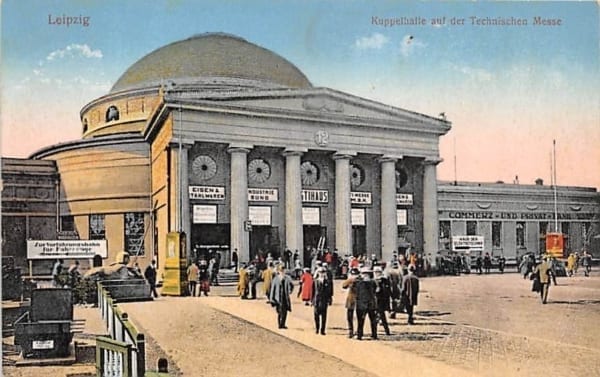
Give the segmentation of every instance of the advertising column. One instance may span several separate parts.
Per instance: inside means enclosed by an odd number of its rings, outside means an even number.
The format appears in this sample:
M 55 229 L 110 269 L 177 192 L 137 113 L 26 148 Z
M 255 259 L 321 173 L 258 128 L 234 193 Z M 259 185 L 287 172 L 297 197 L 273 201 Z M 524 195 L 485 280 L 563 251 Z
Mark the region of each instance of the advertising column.
M 248 261 L 250 257 L 249 250 L 249 236 L 248 232 L 245 228 L 245 222 L 249 219 L 248 208 L 247 159 L 247 155 L 251 148 L 245 147 L 231 146 L 228 150 L 231 156 L 231 167 L 230 171 L 231 177 L 230 210 L 231 208 L 230 221 L 231 250 L 238 249 L 238 256 L 240 261 Z
M 335 213 L 336 235 L 336 242 L 335 246 L 341 255 L 352 254 L 351 223 L 351 205 L 350 194 L 351 190 L 350 179 L 350 160 L 352 156 L 348 154 L 340 154 L 334 155 L 336 180 L 335 183 Z
M 438 250 L 439 232 L 438 206 L 437 203 L 437 178 L 436 167 L 440 160 L 424 160 L 424 166 L 423 189 L 423 224 L 424 246 L 424 254 L 429 260 L 431 267 L 435 267 L 436 255 Z
M 301 254 L 303 251 L 303 234 L 302 211 L 302 192 L 300 166 L 300 158 L 303 152 L 295 151 L 285 151 L 286 162 L 285 171 L 286 176 L 285 181 L 285 206 L 286 246 L 294 253 L 297 249 Z

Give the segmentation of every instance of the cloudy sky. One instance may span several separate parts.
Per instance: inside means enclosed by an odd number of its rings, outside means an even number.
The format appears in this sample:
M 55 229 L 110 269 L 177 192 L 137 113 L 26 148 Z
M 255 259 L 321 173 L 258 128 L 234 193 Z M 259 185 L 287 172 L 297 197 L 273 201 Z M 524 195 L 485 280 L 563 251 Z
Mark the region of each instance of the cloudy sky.
M 297 65 L 316 86 L 329 87 L 398 107 L 435 116 L 444 111 L 453 129 L 440 140 L 441 162 L 437 178 L 444 180 L 457 180 L 492 182 L 497 181 L 531 183 L 538 177 L 550 184 L 552 140 L 556 140 L 558 184 L 600 187 L 600 94 L 599 7 L 597 2 L 454 2 L 450 3 L 375 1 L 219 1 L 65 0 L 3 0 L 2 5 L 2 87 L 1 96 L 2 156 L 25 157 L 43 146 L 80 138 L 79 109 L 90 101 L 107 93 L 119 76 L 137 60 L 160 46 L 201 33 L 220 32 L 232 33 L 271 50 Z M 67 16 L 80 22 L 66 26 Z

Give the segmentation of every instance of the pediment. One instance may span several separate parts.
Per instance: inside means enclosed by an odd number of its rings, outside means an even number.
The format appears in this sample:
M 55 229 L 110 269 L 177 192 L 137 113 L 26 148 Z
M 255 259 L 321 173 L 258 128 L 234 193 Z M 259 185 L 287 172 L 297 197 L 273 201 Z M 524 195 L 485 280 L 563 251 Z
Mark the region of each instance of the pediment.
M 435 118 L 422 114 L 387 105 L 327 88 L 317 88 L 306 90 L 263 90 L 234 93 L 218 93 L 202 98 L 203 102 L 208 101 L 233 110 L 238 109 L 291 117 L 301 117 L 346 122 L 363 122 L 373 124 L 382 124 L 436 129 L 435 130 L 444 133 L 450 129 L 450 123 L 442 118 Z

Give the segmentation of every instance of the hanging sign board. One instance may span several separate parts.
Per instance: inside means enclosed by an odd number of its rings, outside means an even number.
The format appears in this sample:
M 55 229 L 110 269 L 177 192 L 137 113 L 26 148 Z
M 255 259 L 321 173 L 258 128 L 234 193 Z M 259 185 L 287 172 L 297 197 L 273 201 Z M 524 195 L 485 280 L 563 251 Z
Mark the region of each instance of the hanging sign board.
M 189 195 L 189 199 L 212 200 L 225 200 L 225 188 L 218 186 L 188 186 Z
M 106 240 L 27 240 L 27 259 L 92 259 L 95 255 L 99 255 L 103 258 L 107 258 L 107 244 Z
M 372 204 L 371 192 L 351 192 L 350 194 L 351 204 Z
M 396 193 L 396 203 L 397 205 L 408 206 L 412 206 L 413 204 L 413 194 L 400 193 Z

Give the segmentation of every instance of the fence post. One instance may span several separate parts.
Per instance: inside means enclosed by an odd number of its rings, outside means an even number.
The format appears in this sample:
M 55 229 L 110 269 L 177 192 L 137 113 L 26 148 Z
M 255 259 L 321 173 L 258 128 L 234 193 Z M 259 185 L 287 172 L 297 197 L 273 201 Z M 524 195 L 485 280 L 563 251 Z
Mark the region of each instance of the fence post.
M 143 333 L 138 333 L 136 337 L 137 357 L 137 373 L 138 377 L 145 377 L 145 371 L 145 337 Z

